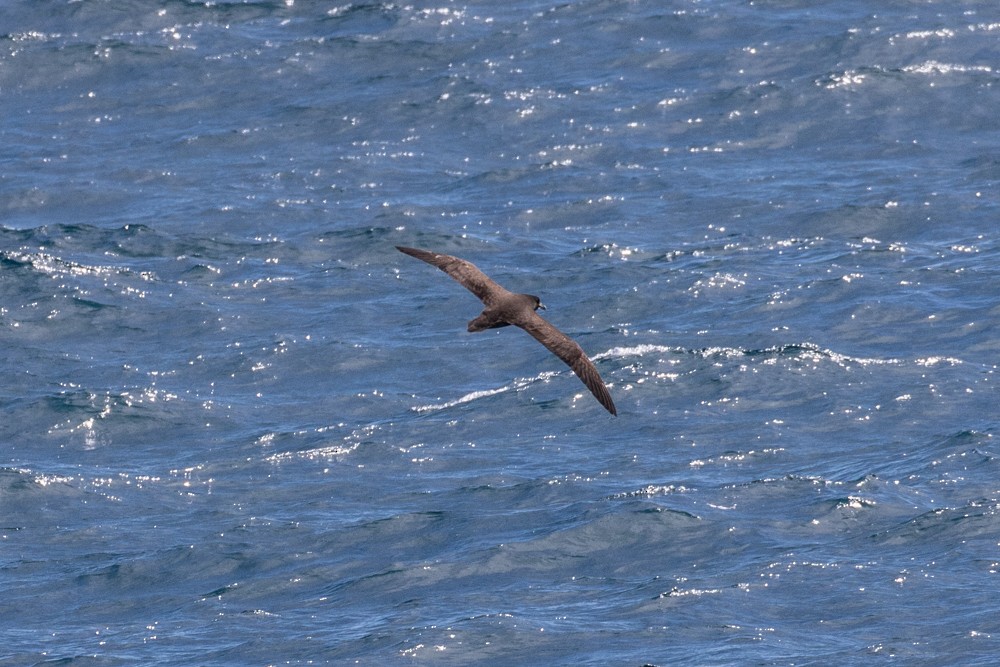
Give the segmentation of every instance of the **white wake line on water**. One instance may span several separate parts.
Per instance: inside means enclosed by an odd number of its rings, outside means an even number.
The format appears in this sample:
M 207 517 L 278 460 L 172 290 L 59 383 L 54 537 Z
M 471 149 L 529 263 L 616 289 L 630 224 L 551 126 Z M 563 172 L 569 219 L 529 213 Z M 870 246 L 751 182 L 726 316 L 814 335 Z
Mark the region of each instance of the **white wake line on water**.
M 768 346 L 764 348 L 754 349 L 720 346 L 697 349 L 691 349 L 680 346 L 669 346 L 654 344 L 643 344 L 627 347 L 615 347 L 593 356 L 594 360 L 613 358 L 641 357 L 653 353 L 693 354 L 703 357 L 718 356 L 727 357 L 760 356 L 782 354 L 823 357 L 840 366 L 856 365 L 861 366 L 892 365 L 902 365 L 908 363 L 929 367 L 941 364 L 947 364 L 953 366 L 964 364 L 963 360 L 954 357 L 940 356 L 921 357 L 907 361 L 899 358 L 856 357 L 829 349 L 810 342 L 802 342 Z
M 517 391 L 525 388 L 540 381 L 546 381 L 554 377 L 573 372 L 570 368 L 564 370 L 552 371 L 544 371 L 534 376 L 525 378 L 517 378 L 507 385 L 492 389 L 473 391 L 457 399 L 442 403 L 411 407 L 414 412 L 422 413 L 445 409 L 512 390 Z M 643 344 L 638 346 L 628 347 L 615 347 L 592 356 L 591 359 L 595 361 L 611 358 L 623 358 L 631 356 L 641 356 L 651 352 L 683 352 L 685 348 L 648 344 Z M 610 388 L 615 385 L 611 382 L 606 382 Z
M 827 360 L 843 368 L 854 366 L 900 366 L 910 363 L 920 366 L 930 367 L 942 364 L 955 366 L 964 364 L 963 360 L 951 357 L 937 356 L 922 357 L 910 360 L 895 358 L 857 357 L 837 352 L 810 342 L 801 342 L 774 345 L 758 349 L 719 346 L 696 349 L 656 344 L 641 344 L 633 346 L 617 346 L 591 356 L 594 361 L 609 359 L 624 359 L 632 357 L 646 357 L 654 354 L 695 355 L 703 358 L 787 355 Z M 517 378 L 507 385 L 470 392 L 458 398 L 440 403 L 414 406 L 410 409 L 418 414 L 447 409 L 513 390 L 520 391 L 540 381 L 546 381 L 554 377 L 572 372 L 569 368 L 555 371 L 545 371 L 531 377 Z M 605 378 L 609 387 L 614 387 L 615 383 Z
M 559 375 L 562 371 L 546 371 L 529 378 L 517 378 L 507 385 L 501 387 L 471 392 L 457 399 L 443 403 L 411 407 L 414 412 L 423 413 L 445 409 L 512 390 L 517 391 L 529 386 L 539 381 L 544 381 Z
M 472 392 L 454 400 L 443 403 L 415 406 L 411 408 L 414 412 L 422 413 L 440 410 L 449 408 L 476 400 L 508 391 L 512 386 L 504 386 L 499 388 Z
M 636 356 L 643 356 L 649 353 L 684 352 L 686 349 L 678 346 L 668 346 L 653 344 L 641 344 L 636 346 L 626 347 L 614 347 L 604 352 L 592 356 L 591 360 L 599 360 L 609 358 L 622 358 Z

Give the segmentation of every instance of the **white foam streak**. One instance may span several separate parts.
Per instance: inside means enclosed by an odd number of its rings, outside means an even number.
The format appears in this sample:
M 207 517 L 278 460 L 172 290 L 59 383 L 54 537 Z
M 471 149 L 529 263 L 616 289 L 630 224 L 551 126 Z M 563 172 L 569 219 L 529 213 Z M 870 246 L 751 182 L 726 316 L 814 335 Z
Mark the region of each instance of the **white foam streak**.
M 619 358 L 623 358 L 635 356 L 642 356 L 651 353 L 664 353 L 677 351 L 681 348 L 651 344 L 641 344 L 636 346 L 624 347 L 615 347 L 605 352 L 594 355 L 591 359 Z
M 508 391 L 511 387 L 509 385 L 495 389 L 475 391 L 454 400 L 439 404 L 433 404 L 422 406 L 416 406 L 412 408 L 413 411 L 421 413 L 440 410 L 449 408 L 476 400 Z
M 498 388 L 474 391 L 454 400 L 439 404 L 433 404 L 422 406 L 416 406 L 410 409 L 416 412 L 421 413 L 445 409 L 512 390 L 518 391 L 540 381 L 546 381 L 553 377 L 559 375 L 560 371 L 544 371 L 534 376 L 525 378 L 516 378 L 509 384 Z
M 697 350 L 689 350 L 682 347 L 647 344 L 625 347 L 615 347 L 593 356 L 593 359 L 640 357 L 652 354 L 672 353 L 697 355 L 703 357 L 740 357 L 750 355 L 777 355 L 802 356 L 818 360 L 824 358 L 842 367 L 853 365 L 859 366 L 898 365 L 905 362 L 899 358 L 875 358 L 855 357 L 837 352 L 808 342 L 792 344 L 777 345 L 755 350 L 734 347 L 720 346 L 707 347 Z M 961 361 L 954 359 L 932 358 L 931 361 L 935 363 L 944 361 L 953 365 Z M 917 360 L 917 362 L 926 365 L 925 360 Z

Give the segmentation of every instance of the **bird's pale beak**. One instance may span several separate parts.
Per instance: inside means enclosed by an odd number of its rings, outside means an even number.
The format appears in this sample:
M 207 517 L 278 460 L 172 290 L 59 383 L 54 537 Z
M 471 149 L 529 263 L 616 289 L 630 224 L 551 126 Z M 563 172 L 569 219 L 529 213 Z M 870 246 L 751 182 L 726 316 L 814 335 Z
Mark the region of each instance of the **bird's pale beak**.
M 539 303 L 537 309 L 546 310 L 546 309 L 545 305 L 540 302 Z

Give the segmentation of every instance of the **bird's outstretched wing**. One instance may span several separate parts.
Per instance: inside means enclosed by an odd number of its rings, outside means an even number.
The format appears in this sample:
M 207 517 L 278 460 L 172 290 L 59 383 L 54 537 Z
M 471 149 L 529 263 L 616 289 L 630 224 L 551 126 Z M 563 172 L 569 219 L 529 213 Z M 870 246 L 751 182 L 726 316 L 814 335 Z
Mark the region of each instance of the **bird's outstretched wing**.
M 435 266 L 446 273 L 474 294 L 488 306 L 493 304 L 499 296 L 506 294 L 507 290 L 492 280 L 472 263 L 453 256 L 408 247 L 396 246 L 397 250 Z
M 610 394 L 596 367 L 578 344 L 547 321 L 532 311 L 511 322 L 526 331 L 554 354 L 565 362 L 583 382 L 598 401 L 613 415 L 618 415 Z

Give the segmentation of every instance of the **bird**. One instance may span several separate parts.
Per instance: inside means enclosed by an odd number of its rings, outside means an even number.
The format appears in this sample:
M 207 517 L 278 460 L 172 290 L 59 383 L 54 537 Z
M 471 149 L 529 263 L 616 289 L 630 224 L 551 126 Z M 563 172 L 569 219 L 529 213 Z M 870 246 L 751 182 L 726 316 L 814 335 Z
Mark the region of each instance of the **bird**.
M 603 407 L 612 415 L 617 416 L 617 410 L 607 387 L 594 364 L 579 345 L 575 341 L 537 314 L 537 310 L 546 309 L 537 296 L 511 292 L 492 280 L 472 263 L 454 256 L 405 246 L 396 246 L 397 250 L 434 266 L 446 273 L 470 291 L 484 303 L 485 307 L 481 314 L 468 322 L 468 332 L 474 332 L 514 325 L 523 329 L 569 366 Z

